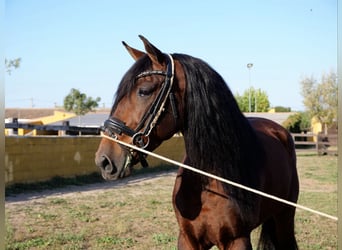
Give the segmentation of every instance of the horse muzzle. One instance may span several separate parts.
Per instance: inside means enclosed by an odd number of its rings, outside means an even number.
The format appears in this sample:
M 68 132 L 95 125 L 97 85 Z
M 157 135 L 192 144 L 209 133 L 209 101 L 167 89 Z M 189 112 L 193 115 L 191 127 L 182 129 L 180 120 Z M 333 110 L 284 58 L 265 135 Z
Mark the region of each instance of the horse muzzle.
M 132 160 L 132 156 L 129 154 L 127 154 L 122 164 L 120 164 L 116 165 L 110 158 L 110 157 L 106 155 L 102 155 L 98 157 L 96 157 L 95 161 L 96 165 L 100 168 L 102 175 L 102 177 L 106 180 L 114 180 L 128 176 L 131 174 L 131 168 L 133 167 Z

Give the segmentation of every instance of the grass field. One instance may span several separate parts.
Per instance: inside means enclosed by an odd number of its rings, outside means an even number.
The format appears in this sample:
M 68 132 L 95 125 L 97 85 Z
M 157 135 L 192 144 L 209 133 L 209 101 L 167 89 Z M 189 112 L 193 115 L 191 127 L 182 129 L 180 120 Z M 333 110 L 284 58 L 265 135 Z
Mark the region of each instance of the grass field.
M 21 193 L 16 197 L 8 196 L 6 203 L 6 249 L 140 249 L 176 249 L 178 229 L 171 202 L 171 195 L 176 171 L 170 170 L 166 172 L 156 172 L 152 174 L 140 174 L 115 183 L 107 183 L 89 184 L 76 188 L 72 186 L 61 189 L 53 189 L 52 194 L 41 196 L 45 193 Z M 300 176 L 301 189 L 299 203 L 314 209 L 336 216 L 337 212 L 337 157 L 329 156 L 299 155 L 298 160 L 298 169 Z M 300 249 L 337 249 L 337 222 L 297 209 L 296 222 L 296 235 Z

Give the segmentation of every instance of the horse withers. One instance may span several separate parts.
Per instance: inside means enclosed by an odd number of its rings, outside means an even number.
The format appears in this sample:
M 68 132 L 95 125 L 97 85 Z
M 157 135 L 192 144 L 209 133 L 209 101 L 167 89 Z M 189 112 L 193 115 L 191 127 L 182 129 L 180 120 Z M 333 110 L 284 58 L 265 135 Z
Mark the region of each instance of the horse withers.
M 281 126 L 269 120 L 260 118 L 246 118 L 241 112 L 229 88 L 220 75 L 205 62 L 192 56 L 181 54 L 164 54 L 145 38 L 140 36 L 144 44 L 145 52 L 133 48 L 122 42 L 135 61 L 135 62 L 122 78 L 116 93 L 116 98 L 108 119 L 104 122 L 103 130 L 106 135 L 151 151 L 180 131 L 184 139 L 186 152 L 184 163 L 204 171 L 293 202 L 297 201 L 299 189 L 294 143 L 289 133 Z M 220 249 L 252 249 L 250 235 L 253 229 L 262 224 L 258 249 L 297 249 L 294 228 L 295 208 L 198 174 L 183 168 L 179 168 L 175 182 L 173 193 L 173 204 L 179 227 L 178 249 L 209 249 L 215 245 Z M 130 175 L 132 167 L 139 162 L 146 166 L 145 155 L 117 143 L 107 138 L 103 138 L 96 153 L 95 161 L 105 179 L 113 180 Z

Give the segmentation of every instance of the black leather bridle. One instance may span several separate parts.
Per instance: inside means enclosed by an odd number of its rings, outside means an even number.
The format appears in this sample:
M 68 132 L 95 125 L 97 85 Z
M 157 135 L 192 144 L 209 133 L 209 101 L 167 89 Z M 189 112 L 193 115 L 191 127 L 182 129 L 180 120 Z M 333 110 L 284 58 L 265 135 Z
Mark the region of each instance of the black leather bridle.
M 141 73 L 135 77 L 135 81 L 140 78 L 152 75 L 162 75 L 166 77 L 159 92 L 157 96 L 152 104 L 145 113 L 139 123 L 137 127 L 133 129 L 124 124 L 126 123 L 115 117 L 111 117 L 105 121 L 103 126 L 101 128 L 102 131 L 107 133 L 111 137 L 117 139 L 118 135 L 124 134 L 132 138 L 132 144 L 138 147 L 142 148 L 146 148 L 149 143 L 149 136 L 151 132 L 157 123 L 160 116 L 164 110 L 168 98 L 169 98 L 173 114 L 175 119 L 177 119 L 177 110 L 174 95 L 171 90 L 172 89 L 174 74 L 174 64 L 172 56 L 167 54 L 168 62 L 166 67 L 166 71 L 154 70 L 149 71 L 145 71 Z M 143 153 L 137 152 L 139 156 L 139 160 L 143 167 L 147 167 L 148 164 Z M 131 152 L 131 157 L 133 157 L 134 150 L 129 149 L 130 154 Z

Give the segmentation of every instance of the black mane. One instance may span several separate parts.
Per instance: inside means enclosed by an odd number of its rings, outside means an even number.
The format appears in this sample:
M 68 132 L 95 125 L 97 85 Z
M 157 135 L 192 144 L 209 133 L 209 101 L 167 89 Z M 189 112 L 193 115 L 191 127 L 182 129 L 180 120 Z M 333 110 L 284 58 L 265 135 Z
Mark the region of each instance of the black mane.
M 185 143 L 187 156 L 192 166 L 202 170 L 233 181 L 255 188 L 259 187 L 258 180 L 255 175 L 259 170 L 260 164 L 258 164 L 259 160 L 263 153 L 256 137 L 254 130 L 240 110 L 232 93 L 222 77 L 204 61 L 184 54 L 172 54 L 173 58 L 181 63 L 186 77 L 186 84 L 184 124 L 183 132 Z M 134 79 L 138 74 L 151 68 L 151 62 L 147 56 L 143 56 L 131 67 L 123 77 L 117 90 L 116 97 L 111 113 L 112 114 L 123 97 L 130 93 L 134 85 Z M 224 185 L 226 192 L 237 199 L 241 199 L 250 204 L 254 204 L 255 195 L 229 185 Z M 203 187 L 208 183 L 208 177 L 202 177 Z M 248 204 L 244 209 L 250 210 Z
M 186 89 L 184 135 L 187 155 L 189 158 L 192 166 L 230 180 L 252 187 L 257 188 L 259 184 L 254 173 L 258 173 L 258 159 L 262 154 L 260 147 L 254 131 L 248 121 L 239 109 L 238 105 L 229 88 L 221 76 L 206 63 L 199 59 L 187 55 L 179 54 L 173 54 L 174 59 L 180 62 L 185 72 L 187 89 Z M 226 189 L 231 195 L 244 196 L 240 190 L 227 185 Z

